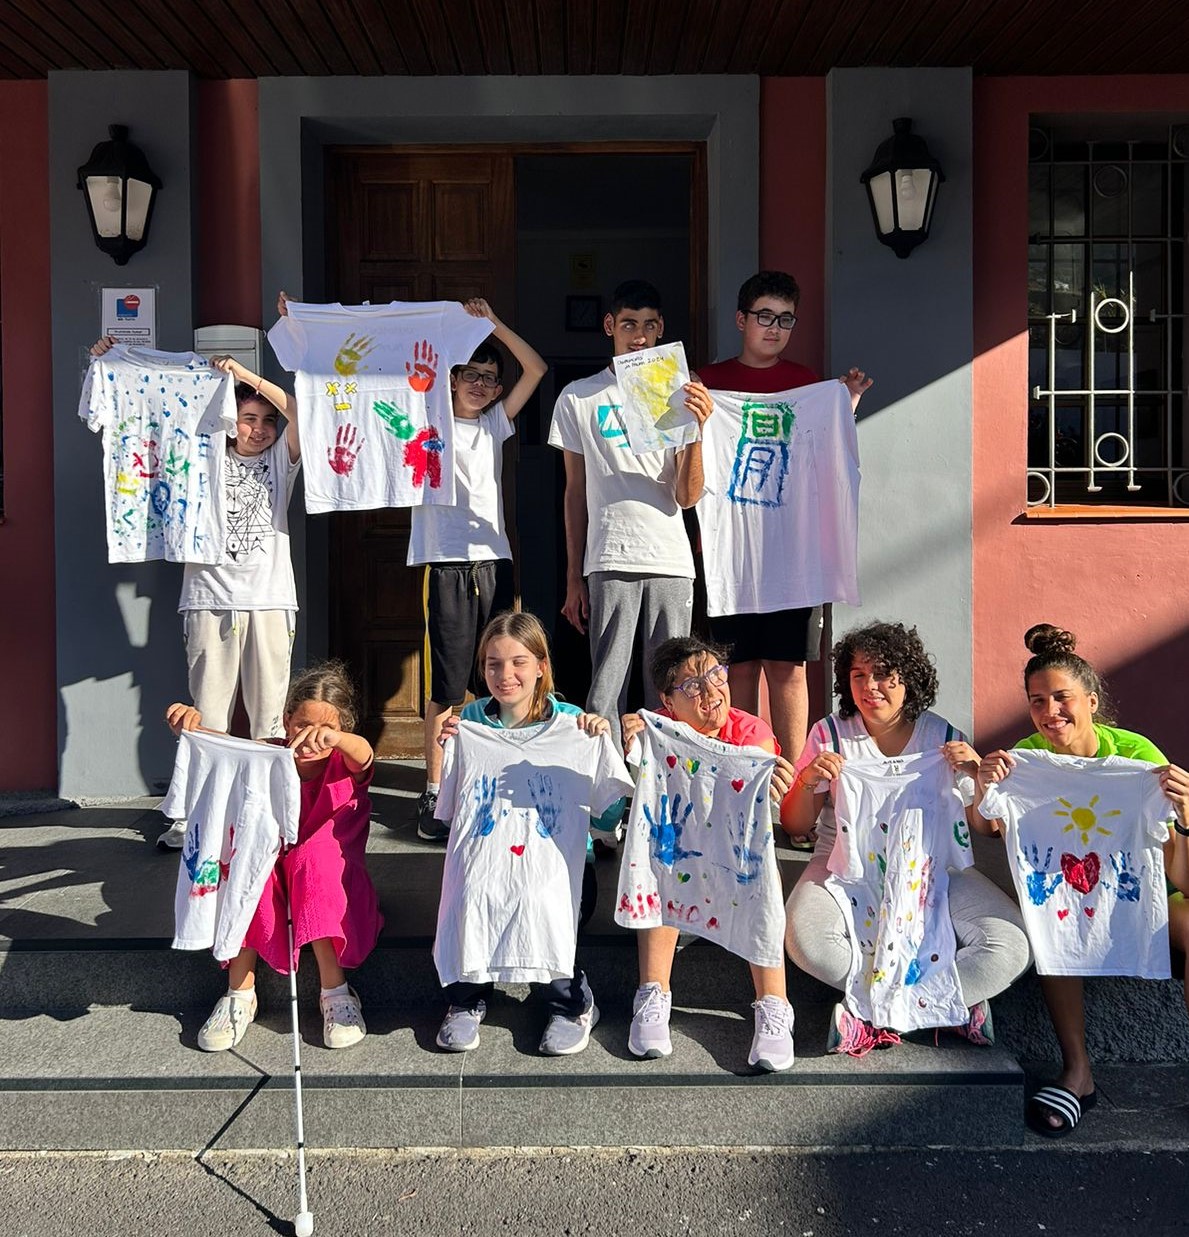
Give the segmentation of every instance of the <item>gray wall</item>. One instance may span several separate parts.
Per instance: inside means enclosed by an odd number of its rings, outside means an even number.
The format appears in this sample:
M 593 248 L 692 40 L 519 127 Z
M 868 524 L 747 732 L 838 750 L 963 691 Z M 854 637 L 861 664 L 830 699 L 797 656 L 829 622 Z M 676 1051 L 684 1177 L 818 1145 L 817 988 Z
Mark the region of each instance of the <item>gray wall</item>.
M 827 347 L 829 373 L 839 374 L 856 363 L 876 379 L 861 403 L 859 432 L 862 468 L 860 539 L 861 607 L 834 607 L 834 633 L 876 618 L 914 623 L 937 661 L 942 687 L 937 708 L 956 724 L 969 730 L 972 718 L 971 588 L 972 584 L 972 83 L 969 69 L 848 69 L 832 71 L 828 78 Z M 908 116 L 944 169 L 930 239 L 903 261 L 877 240 L 860 176 L 897 116 Z
M 100 332 L 100 289 L 104 286 L 157 286 L 159 347 L 182 350 L 191 346 L 193 323 L 191 172 L 191 82 L 186 72 L 54 72 L 49 75 L 49 109 L 56 588 L 60 794 L 74 799 L 143 793 L 170 775 L 175 744 L 161 720 L 166 704 L 186 693 L 185 665 L 177 603 L 182 567 L 165 563 L 108 565 L 106 549 L 100 443 L 77 417 L 87 347 Z M 121 268 L 95 247 L 77 182 L 77 169 L 106 136 L 109 123 L 125 123 L 164 183 L 154 214 L 148 246 Z

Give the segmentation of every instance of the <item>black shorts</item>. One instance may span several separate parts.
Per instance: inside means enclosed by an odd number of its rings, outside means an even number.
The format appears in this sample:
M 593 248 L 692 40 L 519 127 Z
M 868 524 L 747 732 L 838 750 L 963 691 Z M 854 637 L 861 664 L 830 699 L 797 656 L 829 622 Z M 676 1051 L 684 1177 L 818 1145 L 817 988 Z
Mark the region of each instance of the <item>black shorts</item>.
M 497 564 L 493 561 L 471 563 L 430 564 L 428 580 L 427 630 L 430 648 L 430 700 L 439 705 L 457 705 L 463 701 L 468 690 L 477 695 L 484 694 L 476 665 L 479 639 L 495 608 L 497 585 Z
M 819 657 L 823 619 L 823 607 L 789 609 L 767 613 L 709 617 L 708 622 L 713 642 L 730 647 L 730 662 L 737 663 L 763 660 L 795 662 L 815 661 Z

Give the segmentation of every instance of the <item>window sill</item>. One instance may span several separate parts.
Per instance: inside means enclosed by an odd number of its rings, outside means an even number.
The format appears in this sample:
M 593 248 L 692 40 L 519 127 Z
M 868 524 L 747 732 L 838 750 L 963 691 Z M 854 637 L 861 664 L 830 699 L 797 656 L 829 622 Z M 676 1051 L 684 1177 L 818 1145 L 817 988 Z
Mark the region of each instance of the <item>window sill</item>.
M 1177 522 L 1189 521 L 1189 507 L 1123 506 L 1093 505 L 1060 505 L 1055 507 L 1041 506 L 1027 508 L 1021 515 L 1021 519 L 1044 521 L 1129 521 L 1150 522 L 1154 521 Z

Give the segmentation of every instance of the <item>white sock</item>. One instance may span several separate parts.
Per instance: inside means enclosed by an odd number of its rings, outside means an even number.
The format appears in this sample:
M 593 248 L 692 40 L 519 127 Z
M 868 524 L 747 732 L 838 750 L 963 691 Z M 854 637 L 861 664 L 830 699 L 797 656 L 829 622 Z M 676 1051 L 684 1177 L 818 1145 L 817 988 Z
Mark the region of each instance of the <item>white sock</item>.
M 341 985 L 333 988 L 321 988 L 321 997 L 344 996 L 348 994 L 348 985 L 345 980 Z
M 440 791 L 440 783 L 434 782 L 427 782 L 426 791 L 436 796 Z
M 229 989 L 228 994 L 231 998 L 239 1000 L 250 1000 L 255 994 L 254 984 L 252 987 L 241 989 Z

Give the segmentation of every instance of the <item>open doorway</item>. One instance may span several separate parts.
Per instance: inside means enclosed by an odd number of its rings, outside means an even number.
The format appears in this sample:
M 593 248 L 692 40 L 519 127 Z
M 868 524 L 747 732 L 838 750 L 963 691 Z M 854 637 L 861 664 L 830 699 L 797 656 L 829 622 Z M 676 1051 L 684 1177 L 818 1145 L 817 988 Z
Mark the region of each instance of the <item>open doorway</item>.
M 543 619 L 553 642 L 559 686 L 569 700 L 584 701 L 590 676 L 588 642 L 560 617 L 565 575 L 562 457 L 546 444 L 554 398 L 567 383 L 607 365 L 611 353 L 601 322 L 612 288 L 623 279 L 644 278 L 656 284 L 664 297 L 665 339 L 684 341 L 691 366 L 705 359 L 706 179 L 704 144 L 680 142 L 411 148 L 328 148 L 326 155 L 326 295 L 332 301 L 456 299 L 482 295 L 546 358 L 551 370 L 522 415 L 503 467 L 520 603 Z M 363 691 L 362 729 L 381 756 L 420 754 L 426 682 L 421 569 L 404 567 L 410 513 L 396 510 L 331 515 L 328 569 L 330 651 L 354 667 Z

